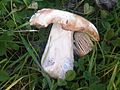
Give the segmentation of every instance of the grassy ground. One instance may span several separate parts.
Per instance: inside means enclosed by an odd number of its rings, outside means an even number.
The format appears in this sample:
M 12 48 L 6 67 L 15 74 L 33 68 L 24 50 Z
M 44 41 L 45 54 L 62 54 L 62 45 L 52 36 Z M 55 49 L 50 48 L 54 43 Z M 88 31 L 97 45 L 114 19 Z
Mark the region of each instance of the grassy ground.
M 97 7 L 92 1 L 88 0 L 83 0 L 84 2 L 76 4 L 71 8 L 71 7 L 64 6 L 65 2 L 65 0 L 57 1 L 59 0 L 34 0 L 34 2 L 31 2 L 31 0 L 1 0 L 0 3 L 0 90 L 56 90 L 120 90 L 120 1 L 118 0 L 117 4 L 112 11 L 108 12 Z M 58 79 L 58 80 L 50 78 L 47 74 L 45 74 L 41 68 L 40 63 L 40 59 L 45 46 L 50 29 L 51 25 L 47 29 L 40 30 L 37 32 L 16 32 L 19 30 L 24 30 L 37 29 L 35 28 L 30 26 L 28 22 L 32 14 L 36 12 L 38 8 L 39 9 L 44 8 L 42 7 L 47 7 L 56 8 L 73 12 L 81 15 L 92 22 L 97 27 L 100 34 L 101 40 L 100 42 L 96 44 L 96 46 L 92 52 L 84 57 L 79 58 L 75 56 L 74 71 L 71 71 L 66 74 L 66 78 L 67 79 L 63 80 Z

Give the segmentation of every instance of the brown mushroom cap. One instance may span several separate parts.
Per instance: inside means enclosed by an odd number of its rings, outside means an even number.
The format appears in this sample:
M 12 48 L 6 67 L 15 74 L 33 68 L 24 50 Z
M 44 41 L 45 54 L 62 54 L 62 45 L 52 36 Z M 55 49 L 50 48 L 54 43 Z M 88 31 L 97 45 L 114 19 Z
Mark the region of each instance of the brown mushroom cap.
M 100 40 L 98 32 L 95 26 L 89 21 L 82 17 L 72 13 L 60 10 L 54 9 L 48 9 L 44 8 L 46 9 L 38 10 L 38 12 L 33 15 L 30 20 L 30 25 L 38 25 L 46 27 L 50 24 L 53 23 L 57 23 L 61 25 L 64 30 L 74 31 L 75 48 L 74 48 L 76 52 L 78 52 L 80 56 L 82 56 L 86 54 L 92 50 L 93 46 L 92 40 L 93 41 L 98 41 Z

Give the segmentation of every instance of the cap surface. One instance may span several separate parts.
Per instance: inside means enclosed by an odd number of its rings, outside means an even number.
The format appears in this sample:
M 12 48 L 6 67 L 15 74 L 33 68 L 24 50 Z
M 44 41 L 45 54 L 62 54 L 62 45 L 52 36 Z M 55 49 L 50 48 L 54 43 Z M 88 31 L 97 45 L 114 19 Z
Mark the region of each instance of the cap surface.
M 55 23 L 60 24 L 63 30 L 74 31 L 75 33 L 74 38 L 75 36 L 75 51 L 81 53 L 78 55 L 82 56 L 85 55 L 92 50 L 93 45 L 92 41 L 99 41 L 100 39 L 98 32 L 96 28 L 91 22 L 84 18 L 78 15 L 65 11 L 54 9 L 45 8 L 45 9 L 38 10 L 38 12 L 33 15 L 30 20 L 30 25 L 40 25 L 46 27 L 50 24 L 53 23 Z

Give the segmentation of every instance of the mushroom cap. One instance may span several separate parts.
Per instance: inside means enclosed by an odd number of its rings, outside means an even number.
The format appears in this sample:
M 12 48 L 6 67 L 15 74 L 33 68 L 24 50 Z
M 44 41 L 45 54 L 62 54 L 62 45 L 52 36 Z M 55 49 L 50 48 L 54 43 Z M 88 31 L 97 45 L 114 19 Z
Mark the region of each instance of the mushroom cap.
M 76 52 L 81 56 L 85 55 L 92 50 L 93 46 L 92 40 L 93 41 L 99 41 L 100 39 L 98 32 L 96 28 L 91 22 L 84 18 L 78 15 L 65 11 L 54 9 L 45 8 L 45 9 L 38 10 L 37 13 L 36 13 L 31 17 L 30 21 L 30 25 L 42 26 L 46 27 L 50 24 L 53 23 L 53 24 L 55 23 L 60 24 L 63 30 L 73 31 L 74 33 L 74 48 L 75 52 Z
M 100 40 L 98 32 L 96 28 L 91 22 L 84 18 L 78 15 L 65 11 L 54 9 L 45 8 L 45 9 L 38 10 L 37 13 L 36 13 L 31 17 L 30 21 L 30 25 L 38 25 L 46 27 L 50 24 L 53 23 L 57 23 L 61 25 L 63 29 L 73 31 L 77 31 L 87 33 L 93 40 L 98 41 Z

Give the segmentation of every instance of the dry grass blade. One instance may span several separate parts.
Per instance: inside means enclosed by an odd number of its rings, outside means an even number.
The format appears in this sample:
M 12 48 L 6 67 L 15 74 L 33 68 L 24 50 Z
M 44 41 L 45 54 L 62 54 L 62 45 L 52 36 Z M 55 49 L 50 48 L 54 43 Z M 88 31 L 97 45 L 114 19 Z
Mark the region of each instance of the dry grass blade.
M 5 89 L 5 90 L 9 90 L 21 80 L 25 77 L 22 77 L 20 78 L 12 83 L 12 84 Z

